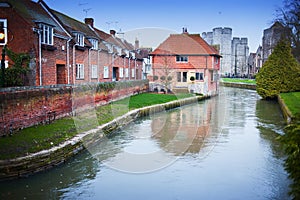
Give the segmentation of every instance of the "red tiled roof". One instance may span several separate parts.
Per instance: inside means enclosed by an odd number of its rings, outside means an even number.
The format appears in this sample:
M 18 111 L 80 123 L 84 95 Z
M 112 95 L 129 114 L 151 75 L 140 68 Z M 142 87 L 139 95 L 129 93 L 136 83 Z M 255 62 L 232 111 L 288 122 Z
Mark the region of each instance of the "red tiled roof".
M 181 34 L 172 34 L 162 43 L 150 54 L 153 55 L 167 55 L 165 54 L 172 55 L 213 55 L 220 56 L 217 50 L 211 46 L 204 40 L 200 37 L 200 34 L 190 34 L 185 33 Z

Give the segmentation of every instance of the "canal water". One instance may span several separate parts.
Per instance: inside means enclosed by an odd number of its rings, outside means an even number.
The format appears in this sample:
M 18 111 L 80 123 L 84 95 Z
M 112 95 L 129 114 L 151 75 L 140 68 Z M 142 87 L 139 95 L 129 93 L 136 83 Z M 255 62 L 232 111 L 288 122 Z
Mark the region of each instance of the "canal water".
M 261 100 L 255 91 L 242 89 L 221 87 L 219 96 L 197 103 L 172 110 L 155 114 L 136 121 L 117 131 L 111 136 L 84 151 L 64 164 L 50 170 L 21 179 L 9 181 L 0 182 L 0 199 L 121 199 L 164 199 L 206 199 L 279 199 L 289 199 L 288 192 L 289 178 L 283 166 L 284 156 L 275 137 L 283 133 L 284 121 L 277 103 Z

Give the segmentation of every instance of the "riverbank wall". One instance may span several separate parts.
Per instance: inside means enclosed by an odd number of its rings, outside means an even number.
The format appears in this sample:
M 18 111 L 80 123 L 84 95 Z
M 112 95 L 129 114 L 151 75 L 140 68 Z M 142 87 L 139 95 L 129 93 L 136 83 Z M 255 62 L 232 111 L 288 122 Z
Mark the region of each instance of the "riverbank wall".
M 281 109 L 283 115 L 285 119 L 287 124 L 289 124 L 293 122 L 294 120 L 295 122 L 295 119 L 289 109 L 286 105 L 284 101 L 280 96 L 279 94 L 277 97 L 277 100 Z
M 253 84 L 239 83 L 227 82 L 220 81 L 220 86 L 230 87 L 241 88 L 247 89 L 256 90 L 256 86 L 257 85 Z
M 23 177 L 39 172 L 49 169 L 63 163 L 68 159 L 72 157 L 80 152 L 85 149 L 89 149 L 89 145 L 93 145 L 101 140 L 109 134 L 116 130 L 141 117 L 148 116 L 155 113 L 164 111 L 168 110 L 189 104 L 195 103 L 201 101 L 205 99 L 210 98 L 210 96 L 197 96 L 188 98 L 174 101 L 163 104 L 154 105 L 130 111 L 126 114 L 96 128 L 79 134 L 67 141 L 59 145 L 48 150 L 44 150 L 36 153 L 14 159 L 4 160 L 0 160 L 0 180 L 4 180 L 16 178 Z
M 113 83 L 108 83 L 89 85 L 59 85 L 35 87 L 24 87 L 4 88 L 0 89 L 0 136 L 5 136 L 11 134 L 17 130 L 41 124 L 50 123 L 54 120 L 64 117 L 74 115 L 76 111 L 83 110 L 89 106 L 97 106 L 106 104 L 112 101 L 139 93 L 148 91 L 149 87 L 149 82 L 145 80 L 139 80 L 135 81 L 128 81 Z

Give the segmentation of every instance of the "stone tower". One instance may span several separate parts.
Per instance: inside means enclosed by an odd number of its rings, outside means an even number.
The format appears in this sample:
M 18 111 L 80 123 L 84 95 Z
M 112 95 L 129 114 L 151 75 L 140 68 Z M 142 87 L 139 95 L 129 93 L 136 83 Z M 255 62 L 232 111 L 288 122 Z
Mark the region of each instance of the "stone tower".
M 266 61 L 279 40 L 281 39 L 282 34 L 284 34 L 285 29 L 283 25 L 279 22 L 275 22 L 270 28 L 266 29 L 263 31 L 262 46 L 262 61 L 263 63 Z
M 232 46 L 231 48 L 232 42 L 231 44 L 232 36 L 232 29 L 230 28 L 224 27 L 226 28 L 216 27 L 218 28 L 214 28 L 212 32 L 204 32 L 202 33 L 202 37 L 207 43 L 211 45 L 215 45 L 219 47 L 219 52 L 222 57 L 221 59 L 220 68 L 220 72 L 222 76 L 225 76 L 231 73 L 232 61 Z
M 234 37 L 232 40 L 232 62 L 233 66 L 231 70 L 231 74 L 233 74 L 236 76 L 242 76 L 247 74 L 247 61 L 249 53 L 248 40 L 247 38 L 242 38 Z

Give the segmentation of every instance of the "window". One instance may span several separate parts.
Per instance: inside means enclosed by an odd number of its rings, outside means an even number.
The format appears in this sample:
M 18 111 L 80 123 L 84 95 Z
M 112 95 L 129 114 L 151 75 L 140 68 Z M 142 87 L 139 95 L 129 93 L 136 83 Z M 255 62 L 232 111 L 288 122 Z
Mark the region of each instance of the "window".
M 76 64 L 76 79 L 84 79 L 84 65 L 82 64 Z
M 187 82 L 187 72 L 182 72 L 182 82 Z
M 176 62 L 188 62 L 188 57 L 186 56 L 176 56 Z
M 84 45 L 84 35 L 79 33 L 75 33 L 75 38 L 78 45 L 83 47 Z
M 89 40 L 92 45 L 92 49 L 97 50 L 98 50 L 98 40 L 94 39 L 89 39 Z
M 125 77 L 128 78 L 129 76 L 129 72 L 128 68 L 125 68 Z
M 124 69 L 123 68 L 119 68 L 120 70 L 119 74 L 120 72 L 119 77 L 122 78 L 124 77 Z
M 131 69 L 131 77 L 134 78 L 135 76 L 135 69 Z
M 7 20 L 5 19 L 0 19 L 0 45 L 5 45 L 7 42 Z
M 215 64 L 218 64 L 219 60 L 216 56 L 215 60 Z
M 40 24 L 40 27 L 42 31 L 41 39 L 41 43 L 44 44 L 49 45 L 53 45 L 53 28 L 50 26 L 44 24 Z
M 98 78 L 98 66 L 97 65 L 93 65 L 91 66 L 92 70 L 91 69 L 92 73 L 91 78 L 96 79 L 94 78 Z
M 177 72 L 177 82 L 187 82 L 187 72 Z
M 108 66 L 104 66 L 103 77 L 104 78 L 109 78 L 109 67 Z
M 177 82 L 181 82 L 181 72 L 177 72 Z
M 196 80 L 200 80 L 200 81 L 204 80 L 204 74 L 202 73 L 196 72 L 195 75 L 196 77 L 195 78 Z

